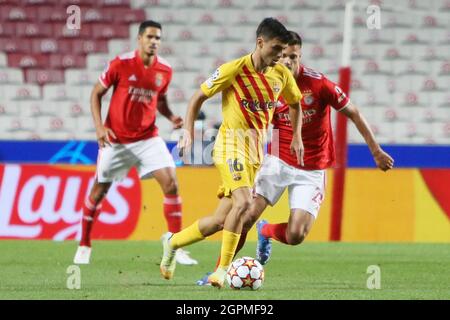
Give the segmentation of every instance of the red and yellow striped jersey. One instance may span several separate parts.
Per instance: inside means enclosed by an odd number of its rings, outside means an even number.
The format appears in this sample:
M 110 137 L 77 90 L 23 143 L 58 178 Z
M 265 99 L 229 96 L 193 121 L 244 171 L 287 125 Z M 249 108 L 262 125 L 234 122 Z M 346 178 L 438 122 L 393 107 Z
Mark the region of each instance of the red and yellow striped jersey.
M 262 147 L 262 139 L 265 135 L 266 130 L 271 122 L 276 104 L 280 95 L 284 97 L 287 104 L 293 104 L 299 102 L 302 96 L 297 84 L 290 71 L 280 63 L 266 69 L 265 73 L 258 72 L 254 69 L 250 53 L 238 59 L 224 64 L 217 69 L 214 74 L 201 85 L 201 89 L 206 96 L 210 97 L 217 93 L 222 91 L 222 112 L 223 120 L 215 146 L 215 152 L 222 145 L 233 145 L 238 149 L 248 149 L 248 146 L 242 146 L 237 142 L 227 138 L 232 134 L 236 135 L 236 131 L 255 131 L 256 145 L 259 159 L 262 155 L 259 151 Z

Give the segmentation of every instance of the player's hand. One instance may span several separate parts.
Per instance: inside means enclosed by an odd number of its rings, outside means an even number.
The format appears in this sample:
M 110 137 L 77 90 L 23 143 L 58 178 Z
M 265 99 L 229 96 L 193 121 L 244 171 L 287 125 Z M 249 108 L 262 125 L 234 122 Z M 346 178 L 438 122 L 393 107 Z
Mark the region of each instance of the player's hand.
M 386 171 L 393 168 L 394 164 L 394 159 L 388 154 L 381 149 L 378 149 L 373 155 L 374 160 L 378 168 L 379 168 L 384 171 Z
M 96 130 L 97 140 L 100 148 L 103 148 L 107 145 L 111 146 L 110 136 L 116 139 L 116 137 L 113 131 L 109 128 L 102 126 L 99 127 L 98 126 Z
M 173 129 L 178 129 L 182 128 L 183 124 L 184 124 L 183 119 L 179 116 L 172 115 L 170 119 L 173 125 Z
M 192 141 L 192 137 L 191 133 L 187 130 L 184 130 L 183 134 L 181 135 L 177 145 L 177 147 L 179 151 L 179 156 L 182 157 L 187 154 L 189 153 L 191 147 Z
M 301 138 L 297 137 L 294 136 L 291 143 L 290 150 L 291 154 L 295 154 L 297 158 L 297 163 L 302 166 L 304 166 L 304 159 L 303 161 L 304 155 L 304 148 L 303 143 Z

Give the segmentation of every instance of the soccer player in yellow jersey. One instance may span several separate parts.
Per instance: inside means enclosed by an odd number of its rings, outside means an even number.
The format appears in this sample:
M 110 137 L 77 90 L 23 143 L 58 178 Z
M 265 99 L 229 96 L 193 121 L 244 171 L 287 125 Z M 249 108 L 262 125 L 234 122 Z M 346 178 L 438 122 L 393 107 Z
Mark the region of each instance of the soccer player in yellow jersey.
M 271 122 L 277 100 L 281 94 L 289 106 L 294 134 L 290 148 L 297 156 L 298 164 L 303 165 L 303 145 L 301 137 L 301 111 L 300 107 L 301 93 L 291 73 L 283 64 L 279 63 L 283 49 L 287 47 L 290 35 L 284 26 L 276 19 L 266 18 L 259 25 L 256 32 L 256 47 L 255 52 L 220 66 L 210 78 L 206 80 L 190 100 L 185 121 L 185 132 L 178 145 L 180 152 L 184 153 L 189 152 L 193 137 L 194 122 L 204 101 L 218 92 L 222 92 L 222 108 L 223 120 L 213 150 L 213 160 L 221 175 L 222 185 L 219 189 L 218 195 L 221 200 L 213 216 L 204 217 L 180 232 L 174 234 L 168 233 L 163 236 L 163 256 L 160 266 L 161 273 L 165 279 L 172 279 L 175 269 L 175 250 L 199 241 L 223 229 L 223 233 L 220 264 L 216 271 L 208 279 L 213 286 L 223 287 L 226 271 L 231 263 L 240 238 L 243 224 L 242 219 L 251 202 L 254 179 L 263 157 L 263 144 L 268 126 Z

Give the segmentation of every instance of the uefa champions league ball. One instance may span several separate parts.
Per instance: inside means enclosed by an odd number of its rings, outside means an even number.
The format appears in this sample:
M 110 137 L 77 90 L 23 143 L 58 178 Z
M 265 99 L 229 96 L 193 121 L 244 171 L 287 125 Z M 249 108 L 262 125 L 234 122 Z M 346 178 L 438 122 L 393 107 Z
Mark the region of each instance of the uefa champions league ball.
M 256 259 L 249 257 L 243 257 L 235 260 L 230 266 L 227 272 L 227 281 L 229 285 L 232 289 L 245 289 L 256 290 L 262 287 L 264 280 L 264 271 L 263 267 Z

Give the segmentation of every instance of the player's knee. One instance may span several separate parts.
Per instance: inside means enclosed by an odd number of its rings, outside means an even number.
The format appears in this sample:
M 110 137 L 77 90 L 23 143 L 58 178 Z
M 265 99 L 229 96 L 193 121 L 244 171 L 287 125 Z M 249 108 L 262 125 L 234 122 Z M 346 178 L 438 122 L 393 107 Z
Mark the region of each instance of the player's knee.
M 287 239 L 290 245 L 298 245 L 302 243 L 305 239 L 307 235 L 307 231 L 304 229 L 300 229 L 302 230 L 294 231 L 289 233 L 288 239 Z
M 178 184 L 176 180 L 175 179 L 171 179 L 162 186 L 164 194 L 170 194 L 174 195 L 178 194 Z
M 233 203 L 233 206 L 236 210 L 240 216 L 243 216 L 250 207 L 251 203 L 251 201 L 246 199 L 241 199 L 243 200 L 238 200 Z
M 213 226 L 216 232 L 223 230 L 225 219 L 225 218 L 222 219 L 217 217 L 214 220 L 214 226 Z
M 244 229 L 249 230 L 250 230 L 253 225 L 254 225 L 258 218 L 258 215 L 250 209 L 250 210 L 247 211 L 244 217 L 243 226 Z

